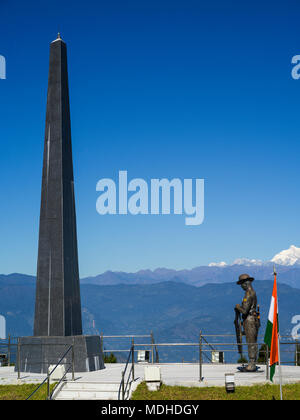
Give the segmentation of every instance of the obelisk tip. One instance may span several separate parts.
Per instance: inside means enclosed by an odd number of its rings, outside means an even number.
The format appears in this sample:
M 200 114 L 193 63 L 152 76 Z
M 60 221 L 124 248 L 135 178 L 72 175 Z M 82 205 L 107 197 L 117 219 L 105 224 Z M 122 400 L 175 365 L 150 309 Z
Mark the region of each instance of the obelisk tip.
M 64 42 L 61 37 L 60 31 L 59 33 L 58 31 L 57 38 L 51 42 L 53 43 L 59 41 Z

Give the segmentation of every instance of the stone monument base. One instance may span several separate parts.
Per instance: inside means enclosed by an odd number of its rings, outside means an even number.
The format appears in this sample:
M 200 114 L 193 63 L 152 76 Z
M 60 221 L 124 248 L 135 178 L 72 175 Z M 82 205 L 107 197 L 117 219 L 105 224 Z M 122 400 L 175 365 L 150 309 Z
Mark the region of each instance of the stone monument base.
M 77 336 L 59 336 L 23 337 L 19 338 L 19 353 L 16 359 L 15 371 L 18 371 L 20 363 L 20 372 L 47 373 L 49 365 L 56 365 L 68 349 L 73 345 L 74 353 L 74 368 L 75 372 L 84 372 L 100 370 L 105 368 L 102 353 L 101 340 L 99 336 L 87 336 L 79 335 Z M 70 366 L 70 372 L 72 372 L 72 349 L 71 349 L 60 363 L 65 365 L 66 371 Z

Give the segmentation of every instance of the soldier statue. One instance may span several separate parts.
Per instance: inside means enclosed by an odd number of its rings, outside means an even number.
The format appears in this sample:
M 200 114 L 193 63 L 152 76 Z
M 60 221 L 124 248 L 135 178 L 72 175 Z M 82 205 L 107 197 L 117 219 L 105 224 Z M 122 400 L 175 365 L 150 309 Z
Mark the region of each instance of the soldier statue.
M 238 304 L 234 307 L 237 315 L 242 316 L 242 324 L 244 329 L 244 333 L 248 346 L 248 354 L 249 362 L 247 366 L 242 371 L 249 372 L 255 372 L 257 369 L 256 365 L 257 355 L 257 341 L 258 331 L 260 326 L 259 307 L 257 309 L 257 297 L 252 285 L 254 278 L 249 276 L 248 274 L 241 274 L 237 283 L 245 291 L 245 295 L 242 304 Z

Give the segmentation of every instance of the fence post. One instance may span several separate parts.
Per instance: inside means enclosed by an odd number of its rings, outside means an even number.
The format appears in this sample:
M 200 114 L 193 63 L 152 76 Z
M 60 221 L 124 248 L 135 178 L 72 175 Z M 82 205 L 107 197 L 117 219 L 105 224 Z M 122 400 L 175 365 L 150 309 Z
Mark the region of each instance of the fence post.
M 18 379 L 20 379 L 20 359 L 21 361 L 20 352 L 20 340 L 18 337 L 17 344 L 17 357 L 18 363 L 17 361 L 18 365 Z
M 103 332 L 101 332 L 100 335 L 100 339 L 101 353 L 103 356 L 103 348 L 104 350 L 103 345 Z
M 123 369 L 122 374 L 122 400 L 126 399 L 125 398 L 125 372 Z
M 152 343 L 151 348 L 151 362 L 153 365 L 154 361 L 154 344 L 153 331 L 151 331 L 151 345 Z
M 75 381 L 75 368 L 74 353 L 74 340 L 73 338 L 72 351 L 72 381 Z
M 298 366 L 299 364 L 299 360 L 298 360 L 300 352 L 299 354 L 299 344 L 297 338 L 295 341 L 295 366 Z
M 266 347 L 266 380 L 269 380 L 269 349 L 267 344 Z
M 134 338 L 132 338 L 132 372 L 133 380 L 135 380 L 134 364 Z
M 10 367 L 11 353 L 11 337 L 9 333 L 8 338 L 8 362 L 7 360 L 8 364 L 8 367 Z
M 48 370 L 47 385 L 47 399 L 50 400 L 50 377 L 49 372 L 49 368 L 48 366 Z
M 199 381 L 202 382 L 202 331 L 200 331 L 199 342 Z

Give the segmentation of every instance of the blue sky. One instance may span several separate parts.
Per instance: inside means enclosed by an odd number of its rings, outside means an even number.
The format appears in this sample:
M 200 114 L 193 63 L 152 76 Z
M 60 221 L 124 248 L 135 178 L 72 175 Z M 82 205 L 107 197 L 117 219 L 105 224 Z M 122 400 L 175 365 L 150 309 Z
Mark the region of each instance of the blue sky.
M 0 80 L 0 136 L 1 142 L 0 165 L 0 273 L 18 272 L 35 274 L 36 268 L 41 181 L 49 54 L 49 45 L 59 30 L 68 47 L 70 97 L 80 273 L 81 277 L 111 270 L 135 271 L 139 269 L 163 267 L 176 268 L 190 268 L 216 261 L 230 262 L 239 257 L 267 259 L 292 244 L 300 246 L 299 158 L 300 154 L 300 81 L 291 77 L 292 57 L 300 53 L 300 6 L 298 1 L 163 1 L 73 1 L 29 2 L 0 0 L 0 55 L 6 56 L 7 80 Z M 201 226 L 185 226 L 184 216 L 130 216 L 100 216 L 96 211 L 96 182 L 102 178 L 117 179 L 118 170 L 127 170 L 129 179 L 142 178 L 149 182 L 153 178 L 205 178 L 205 220 Z

